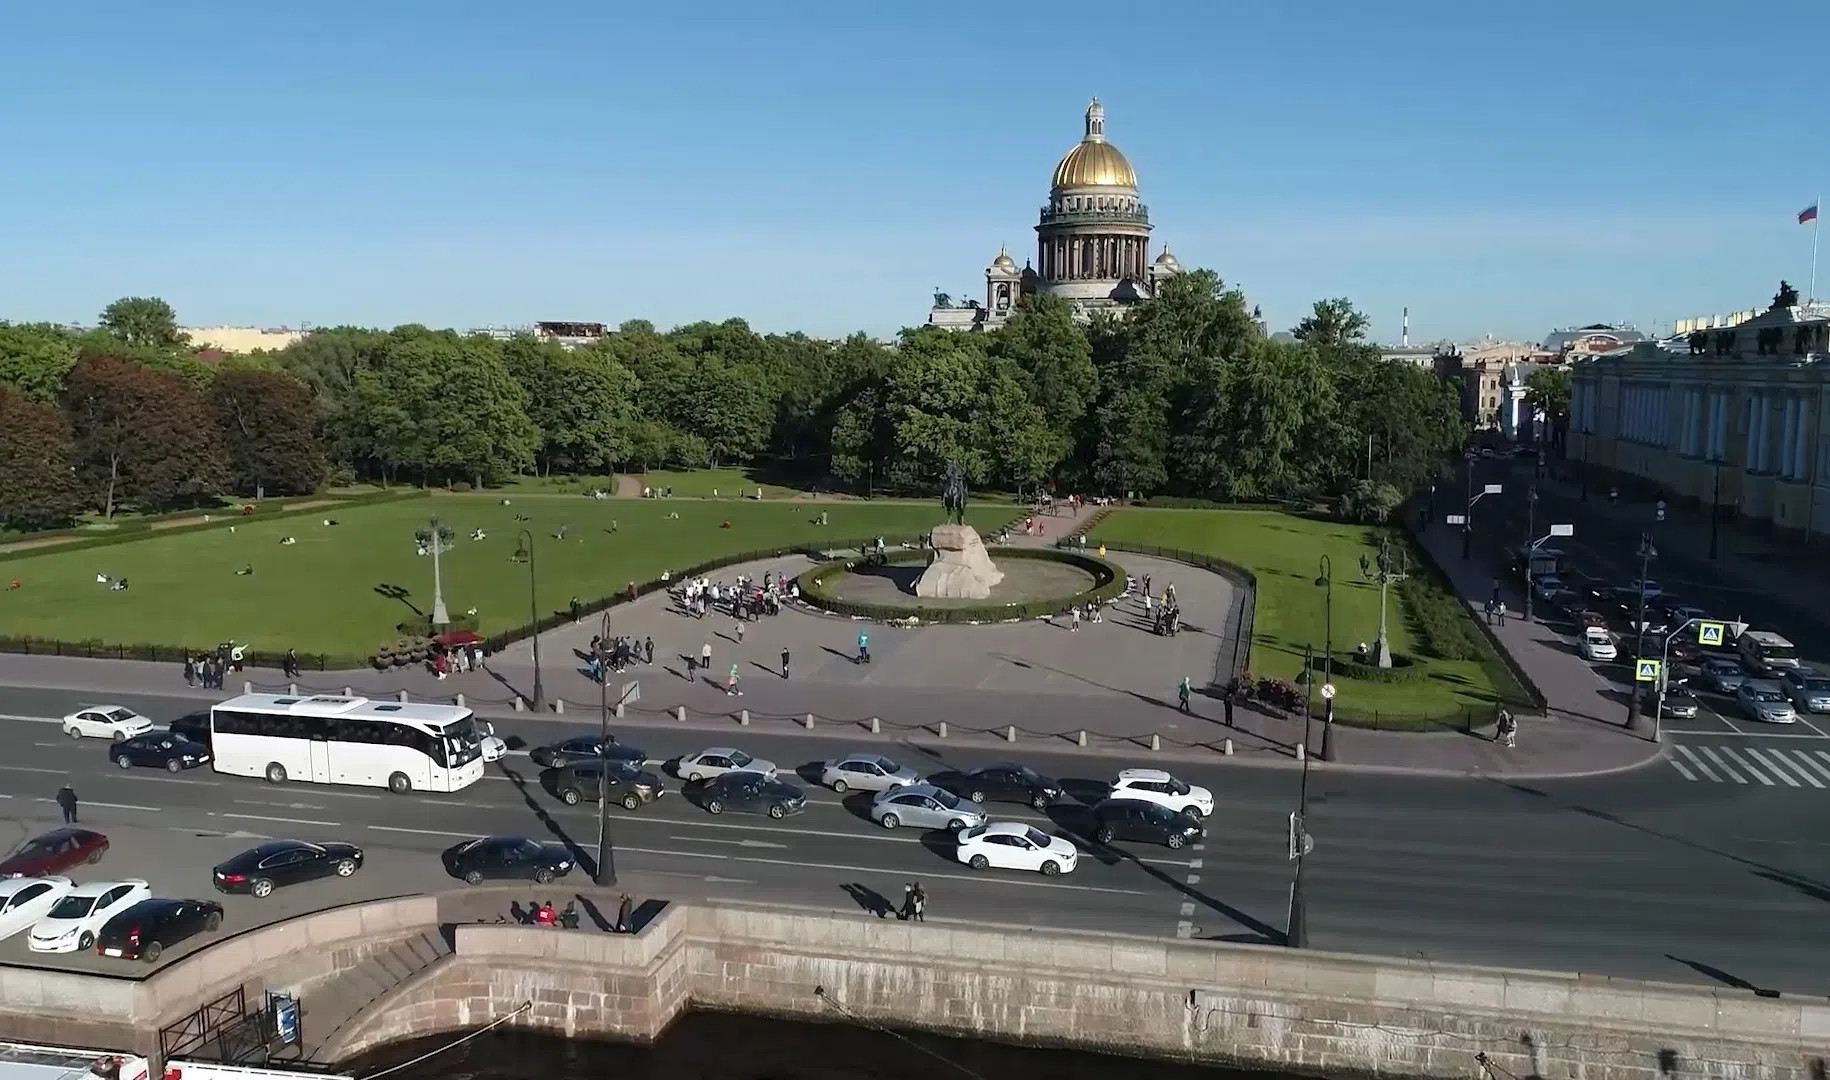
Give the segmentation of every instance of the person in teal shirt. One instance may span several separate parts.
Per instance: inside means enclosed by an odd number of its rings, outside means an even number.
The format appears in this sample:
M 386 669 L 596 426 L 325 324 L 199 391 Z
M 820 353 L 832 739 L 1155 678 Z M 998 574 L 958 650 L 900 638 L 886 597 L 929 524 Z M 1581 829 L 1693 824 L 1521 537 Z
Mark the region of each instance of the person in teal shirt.
M 857 638 L 858 663 L 867 664 L 871 662 L 869 650 L 869 639 L 868 632 L 861 629 Z
M 1192 689 L 1190 679 L 1185 675 L 1181 681 L 1178 688 L 1179 709 L 1185 713 L 1191 713 L 1191 697 Z

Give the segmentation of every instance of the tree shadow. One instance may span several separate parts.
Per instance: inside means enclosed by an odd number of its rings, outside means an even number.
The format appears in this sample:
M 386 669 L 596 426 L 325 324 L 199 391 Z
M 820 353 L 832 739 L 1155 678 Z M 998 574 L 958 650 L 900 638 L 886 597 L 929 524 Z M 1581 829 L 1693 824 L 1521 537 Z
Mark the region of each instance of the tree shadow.
M 1760 997 L 1775 998 L 1781 996 L 1779 991 L 1762 988 L 1740 977 L 1706 963 L 1666 953 L 1666 958 L 1690 968 L 1700 974 L 1734 988 L 1749 991 Z
M 424 616 L 425 613 L 409 600 L 410 590 L 398 585 L 384 583 L 374 586 L 373 591 L 377 594 L 389 599 L 395 600 L 403 604 L 417 616 Z
M 594 879 L 597 873 L 598 858 L 579 845 L 558 821 L 530 791 L 528 781 L 517 770 L 503 767 L 502 773 L 514 786 L 528 808 L 551 836 L 565 846 L 571 854 L 576 865 Z

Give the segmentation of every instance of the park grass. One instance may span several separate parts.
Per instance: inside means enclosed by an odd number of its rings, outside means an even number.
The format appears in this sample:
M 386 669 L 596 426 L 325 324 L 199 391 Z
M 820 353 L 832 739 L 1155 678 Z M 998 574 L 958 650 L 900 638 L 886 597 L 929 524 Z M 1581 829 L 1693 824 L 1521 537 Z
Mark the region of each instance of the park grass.
M 1093 532 L 1094 540 L 1127 545 L 1151 545 L 1199 553 L 1252 570 L 1257 580 L 1257 599 L 1249 665 L 1252 674 L 1299 681 L 1306 646 L 1322 657 L 1327 636 L 1324 590 L 1316 585 L 1322 555 L 1332 563 L 1333 644 L 1337 656 L 1350 656 L 1357 644 L 1376 642 L 1379 612 L 1379 587 L 1362 579 L 1359 558 L 1377 559 L 1377 534 L 1368 527 L 1273 511 L 1228 511 L 1125 508 L 1102 519 Z M 1393 652 L 1415 659 L 1427 668 L 1420 678 L 1391 683 L 1354 678 L 1336 670 L 1337 716 L 1413 727 L 1422 717 L 1455 718 L 1466 708 L 1490 711 L 1496 687 L 1487 667 L 1479 660 L 1449 660 L 1423 655 L 1396 585 L 1388 589 L 1388 633 Z M 1412 561 L 1412 572 L 1425 572 Z
M 621 592 L 625 586 L 723 556 L 762 549 L 924 533 L 942 519 L 938 505 L 875 503 L 808 505 L 680 500 L 623 500 L 513 494 L 507 499 L 456 495 L 330 510 L 337 526 L 314 513 L 171 535 L 158 534 L 108 547 L 24 556 L 7 562 L 4 576 L 21 587 L 0 592 L 0 637 L 202 648 L 230 639 L 262 650 L 361 658 L 395 637 L 395 625 L 432 607 L 432 561 L 415 553 L 414 534 L 435 512 L 455 534 L 454 549 L 440 558 L 446 605 L 454 620 L 474 606 L 484 635 L 508 631 L 530 622 L 527 566 L 511 561 L 520 528 L 534 536 L 540 614 L 563 610 L 574 595 L 586 602 Z M 982 507 L 968 513 L 968 522 L 988 532 L 1009 522 L 1010 508 Z M 127 591 L 111 591 L 96 575 L 128 579 Z M 813 524 L 822 511 L 830 515 L 830 525 Z M 481 542 L 469 538 L 478 527 L 487 535 Z M 563 524 L 566 540 L 553 538 Z M 253 575 L 235 573 L 250 564 Z

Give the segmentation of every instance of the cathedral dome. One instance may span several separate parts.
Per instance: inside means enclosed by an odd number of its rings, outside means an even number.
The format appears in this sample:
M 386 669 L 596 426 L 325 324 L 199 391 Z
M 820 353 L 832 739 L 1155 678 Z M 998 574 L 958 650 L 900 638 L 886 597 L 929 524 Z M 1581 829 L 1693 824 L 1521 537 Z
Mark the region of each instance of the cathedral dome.
M 1084 188 L 1115 188 L 1135 191 L 1138 185 L 1135 171 L 1122 153 L 1104 138 L 1104 107 L 1095 98 L 1085 113 L 1086 128 L 1083 140 L 1066 154 L 1056 166 L 1051 185 L 1053 190 Z

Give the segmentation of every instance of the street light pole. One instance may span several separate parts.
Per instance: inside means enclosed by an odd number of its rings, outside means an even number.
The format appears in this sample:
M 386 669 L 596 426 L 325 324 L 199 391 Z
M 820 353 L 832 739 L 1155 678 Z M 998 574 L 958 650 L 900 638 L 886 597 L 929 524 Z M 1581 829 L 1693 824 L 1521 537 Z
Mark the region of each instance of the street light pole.
M 1527 539 L 1528 545 L 1524 560 L 1524 617 L 1527 624 L 1531 623 L 1533 615 L 1533 597 L 1532 562 L 1533 546 L 1535 539 L 1535 508 L 1538 497 L 1537 487 L 1534 481 L 1528 488 L 1527 501 L 1528 518 Z
M 1304 709 L 1305 730 L 1303 743 L 1304 749 L 1299 787 L 1299 806 L 1291 821 L 1291 856 L 1296 864 L 1287 919 L 1285 943 L 1288 948 L 1304 948 L 1307 944 L 1306 921 L 1306 902 L 1304 892 L 1304 858 L 1310 845 L 1306 824 L 1307 796 L 1307 782 L 1309 771 L 1309 755 L 1307 751 L 1310 714 L 1306 698 Z M 1305 671 L 1312 671 L 1312 646 L 1305 645 Z
M 532 650 L 534 669 L 534 679 L 530 704 L 535 711 L 543 707 L 543 691 L 539 641 L 540 633 L 536 588 L 537 584 L 534 544 L 531 532 L 524 528 L 518 534 L 520 549 L 517 554 L 525 555 L 529 568 L 530 623 L 533 629 Z
M 1472 485 L 1474 467 L 1477 456 L 1470 450 L 1465 456 L 1465 481 L 1466 507 L 1463 525 L 1463 534 L 1462 557 L 1464 561 L 1471 559 L 1472 511 L 1474 500 Z
M 1319 560 L 1320 575 L 1316 580 L 1316 585 L 1324 589 L 1325 605 L 1324 709 L 1324 730 L 1321 746 L 1322 760 L 1332 760 L 1332 726 L 1333 696 L 1326 688 L 1332 686 L 1332 577 L 1331 558 L 1324 553 Z
M 1637 674 L 1638 661 L 1641 657 L 1646 623 L 1645 611 L 1646 599 L 1646 583 L 1649 570 L 1649 560 L 1655 554 L 1651 540 L 1650 532 L 1642 532 L 1640 545 L 1641 573 L 1638 584 L 1638 593 L 1635 648 L 1633 655 L 1635 677 L 1629 697 L 1626 724 L 1628 728 L 1634 727 L 1641 694 Z
M 609 743 L 607 689 L 607 672 L 600 662 L 597 667 L 600 687 L 599 795 L 598 804 L 598 836 L 595 884 L 600 887 L 612 887 L 617 884 L 612 837 L 610 833 L 608 805 L 608 776 L 609 762 L 607 747 Z M 599 639 L 600 645 L 609 638 L 610 611 L 607 607 L 602 614 Z

